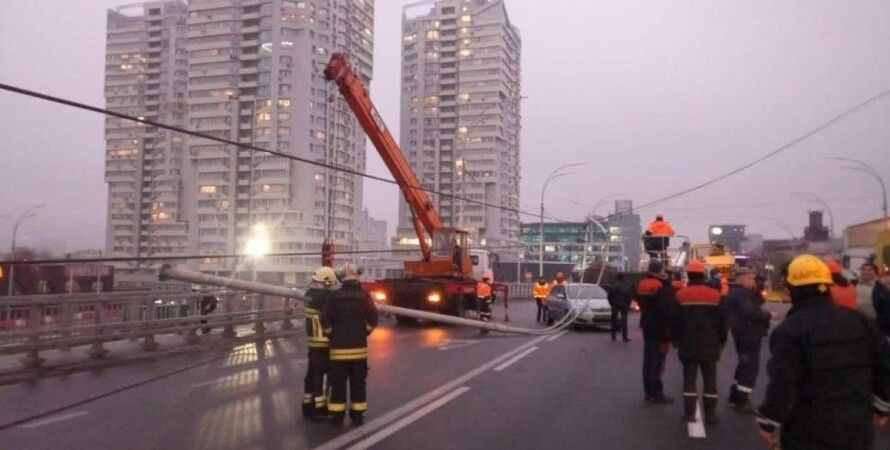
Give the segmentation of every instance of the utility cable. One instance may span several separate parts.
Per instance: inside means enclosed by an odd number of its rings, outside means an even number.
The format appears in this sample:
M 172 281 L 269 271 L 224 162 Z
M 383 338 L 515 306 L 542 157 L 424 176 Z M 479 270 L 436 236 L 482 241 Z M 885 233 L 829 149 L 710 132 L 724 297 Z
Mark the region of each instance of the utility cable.
M 540 213 L 534 213 L 497 204 L 472 199 L 420 186 L 410 186 L 391 179 L 365 173 L 352 169 L 336 165 L 324 163 L 274 150 L 267 149 L 191 130 L 176 126 L 118 112 L 71 100 L 3 83 L 0 83 L 0 89 L 11 92 L 75 108 L 115 117 L 204 139 L 285 158 L 303 163 L 399 186 L 402 189 L 416 189 L 448 198 L 527 216 L 540 217 Z M 559 219 L 545 216 L 546 219 L 563 222 Z
M 875 102 L 890 94 L 890 89 L 886 89 L 858 103 L 836 116 L 785 144 L 762 156 L 750 162 L 722 175 L 712 178 L 692 187 L 657 199 L 633 208 L 637 210 L 653 206 L 702 189 L 746 170 L 764 161 L 782 153 L 790 149 L 799 143 L 829 128 L 850 116 L 866 108 Z

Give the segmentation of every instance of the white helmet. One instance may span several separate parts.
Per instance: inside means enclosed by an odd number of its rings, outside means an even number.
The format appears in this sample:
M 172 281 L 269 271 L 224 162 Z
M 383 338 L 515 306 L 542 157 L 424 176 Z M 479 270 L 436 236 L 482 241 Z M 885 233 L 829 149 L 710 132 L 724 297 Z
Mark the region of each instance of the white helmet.
M 337 282 L 337 278 L 335 273 L 333 269 L 326 266 L 322 266 L 317 269 L 312 277 L 313 281 L 320 283 L 327 287 L 333 286 Z

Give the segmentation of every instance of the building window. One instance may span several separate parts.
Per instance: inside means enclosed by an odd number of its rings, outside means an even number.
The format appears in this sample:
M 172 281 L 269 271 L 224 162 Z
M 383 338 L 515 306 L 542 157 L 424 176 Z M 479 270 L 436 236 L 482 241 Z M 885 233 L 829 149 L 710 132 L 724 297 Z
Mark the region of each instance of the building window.
M 210 185 L 206 185 L 204 186 L 200 186 L 199 191 L 202 194 L 215 194 L 217 191 L 217 186 Z
M 290 107 L 291 105 L 291 100 L 286 98 L 282 98 L 278 100 L 278 106 L 281 107 Z

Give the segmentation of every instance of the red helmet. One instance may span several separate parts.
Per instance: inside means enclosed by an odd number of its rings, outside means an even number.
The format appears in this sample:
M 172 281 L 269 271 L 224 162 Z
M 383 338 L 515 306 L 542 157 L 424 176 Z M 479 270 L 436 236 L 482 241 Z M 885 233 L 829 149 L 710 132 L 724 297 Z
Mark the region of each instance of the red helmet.
M 707 273 L 707 268 L 703 262 L 697 261 L 691 261 L 686 265 L 685 269 L 688 274 L 701 274 L 703 275 Z

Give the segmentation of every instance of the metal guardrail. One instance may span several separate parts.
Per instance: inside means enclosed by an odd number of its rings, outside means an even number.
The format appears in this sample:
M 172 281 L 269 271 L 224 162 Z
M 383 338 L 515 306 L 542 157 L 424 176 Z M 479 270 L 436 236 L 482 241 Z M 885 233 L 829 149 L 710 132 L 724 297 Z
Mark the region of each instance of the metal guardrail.
M 509 293 L 511 300 L 528 300 L 533 298 L 532 292 L 532 288 L 534 283 L 505 283 L 509 290 Z
M 198 342 L 198 330 L 222 329 L 222 336 L 235 338 L 235 326 L 254 324 L 256 334 L 264 333 L 268 322 L 280 321 L 282 330 L 291 330 L 298 311 L 294 299 L 233 291 L 208 291 L 192 293 L 174 293 L 162 291 L 134 291 L 128 292 L 27 296 L 18 296 L 0 299 L 0 355 L 25 354 L 21 361 L 25 368 L 39 368 L 44 362 L 39 353 L 51 349 L 68 350 L 77 346 L 90 345 L 89 357 L 100 358 L 106 355 L 105 343 L 128 339 L 143 339 L 142 348 L 148 352 L 158 347 L 155 336 L 163 334 L 181 334 L 187 343 Z M 202 298 L 207 303 L 208 297 L 217 298 L 217 307 L 212 313 L 202 315 L 201 306 Z

